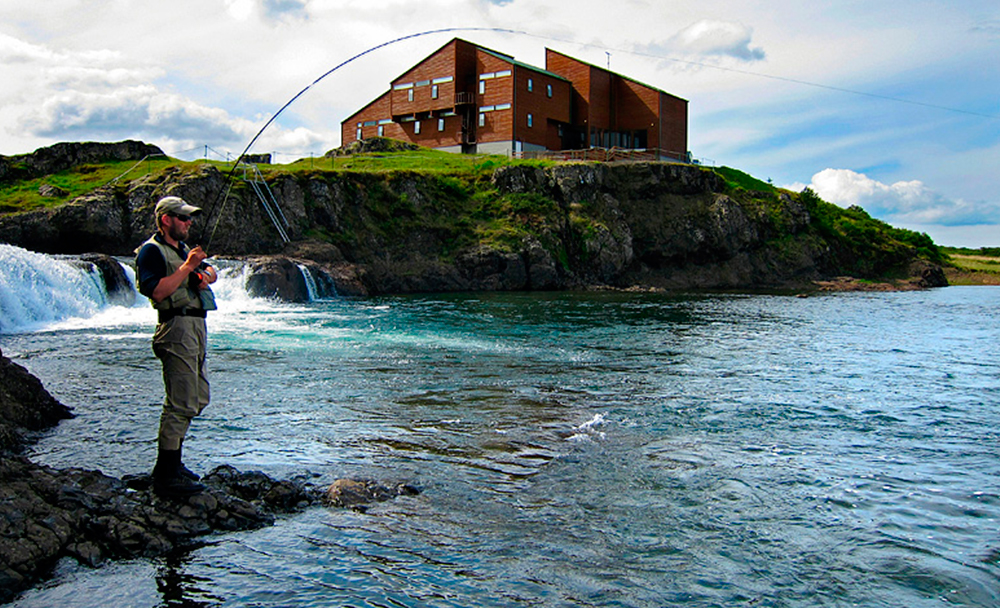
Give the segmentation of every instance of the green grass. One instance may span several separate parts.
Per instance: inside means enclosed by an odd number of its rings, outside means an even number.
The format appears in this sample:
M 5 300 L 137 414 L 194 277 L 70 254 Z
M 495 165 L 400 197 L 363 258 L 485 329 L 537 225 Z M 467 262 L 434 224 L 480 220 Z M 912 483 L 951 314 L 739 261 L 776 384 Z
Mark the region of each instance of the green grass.
M 348 156 L 301 159 L 286 165 L 260 166 L 262 172 L 281 170 L 290 172 L 329 171 L 345 171 L 386 173 L 407 171 L 453 175 L 467 175 L 488 174 L 500 166 L 509 165 L 524 165 L 547 166 L 552 161 L 520 160 L 497 155 L 467 155 L 428 149 L 422 149 L 415 151 L 385 152 L 365 153 Z
M 952 265 L 959 269 L 968 271 L 1000 274 L 1000 248 L 989 248 L 975 249 L 947 247 L 942 248 Z
M 740 189 L 748 191 L 752 191 L 770 193 L 775 193 L 779 190 L 771 184 L 758 179 L 742 171 L 728 167 L 715 167 L 713 170 L 723 178 L 731 189 Z
M 76 197 L 108 184 L 119 178 L 123 182 L 140 178 L 147 175 L 159 175 L 168 167 L 184 164 L 179 161 L 166 159 L 154 159 L 138 163 L 134 161 L 124 161 L 81 165 L 69 170 L 33 179 L 0 182 L 0 212 L 16 212 L 55 207 L 62 205 Z M 44 185 L 54 186 L 66 192 L 65 196 L 55 196 L 44 197 L 39 194 L 39 188 Z
M 832 244 L 843 268 L 859 277 L 880 276 L 899 268 L 910 259 L 915 252 L 918 257 L 940 264 L 946 263 L 947 258 L 942 250 L 927 234 L 894 227 L 880 220 L 873 218 L 861 207 L 853 206 L 845 209 L 825 201 L 808 188 L 798 195 L 810 213 L 814 228 Z

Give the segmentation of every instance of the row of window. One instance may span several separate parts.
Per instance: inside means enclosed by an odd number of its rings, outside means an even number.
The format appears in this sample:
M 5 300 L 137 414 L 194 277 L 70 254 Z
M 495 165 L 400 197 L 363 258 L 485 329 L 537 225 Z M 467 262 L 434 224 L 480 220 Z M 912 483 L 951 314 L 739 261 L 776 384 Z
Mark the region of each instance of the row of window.
M 379 121 L 367 121 L 357 124 L 356 135 L 357 140 L 363 140 L 363 127 L 378 126 L 377 134 L 380 138 L 384 136 L 384 125 L 393 122 L 387 118 Z M 495 106 L 485 106 L 480 108 L 478 123 L 480 127 L 486 126 L 486 119 L 487 113 L 494 111 L 507 110 L 511 108 L 510 104 L 503 104 Z M 422 130 L 422 121 L 413 121 L 414 127 L 414 134 L 419 135 Z M 445 129 L 445 118 L 437 118 L 438 131 L 442 133 Z M 527 127 L 533 128 L 533 114 L 527 113 Z
M 439 99 L 439 85 L 455 81 L 453 76 L 448 76 L 431 79 L 394 85 L 393 90 L 407 90 L 407 97 L 409 102 L 414 102 L 414 89 L 420 87 L 431 86 L 431 99 Z
M 455 77 L 449 76 L 428 80 L 418 81 L 414 83 L 404 83 L 395 85 L 393 90 L 407 90 L 407 98 L 408 102 L 414 102 L 414 88 L 424 86 L 431 86 L 431 99 L 439 99 L 439 85 L 453 81 Z M 505 70 L 503 71 L 480 74 L 479 79 L 479 94 L 484 95 L 486 91 L 486 80 L 511 76 L 511 70 Z M 534 91 L 534 80 L 530 77 L 527 81 L 527 89 L 530 93 Z M 553 88 L 552 84 L 546 84 L 546 94 L 549 98 L 553 97 Z
M 530 93 L 534 91 L 534 83 L 532 78 L 527 79 L 527 89 Z M 553 86 L 550 84 L 546 84 L 546 93 L 549 98 L 553 97 Z
M 414 82 L 398 84 L 394 86 L 394 90 L 402 90 L 411 89 L 418 87 L 443 84 L 451 82 L 454 80 L 454 76 L 445 76 L 447 77 L 442 77 Z

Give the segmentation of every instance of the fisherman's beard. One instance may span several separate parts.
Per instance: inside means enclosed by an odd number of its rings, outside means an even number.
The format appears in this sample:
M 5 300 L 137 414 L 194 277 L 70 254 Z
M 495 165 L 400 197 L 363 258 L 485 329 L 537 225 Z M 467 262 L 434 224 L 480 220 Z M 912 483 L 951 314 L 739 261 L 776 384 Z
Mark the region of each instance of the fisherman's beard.
M 179 242 L 184 241 L 188 238 L 190 230 L 189 231 L 189 226 L 173 223 L 168 229 L 168 235 L 172 239 Z

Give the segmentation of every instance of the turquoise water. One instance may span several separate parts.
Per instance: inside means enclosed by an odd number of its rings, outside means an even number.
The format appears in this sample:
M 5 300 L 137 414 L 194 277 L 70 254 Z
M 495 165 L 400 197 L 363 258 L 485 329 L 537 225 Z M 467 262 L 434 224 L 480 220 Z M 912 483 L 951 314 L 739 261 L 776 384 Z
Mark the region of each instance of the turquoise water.
M 267 530 L 211 537 L 205 547 L 168 559 L 115 563 L 93 571 L 64 562 L 52 583 L 22 595 L 15 606 L 909 606 L 997 606 L 1000 600 L 1000 288 L 950 288 L 914 293 L 823 295 L 803 298 L 768 295 L 510 294 L 399 297 L 283 305 L 245 297 L 235 276 L 219 291 L 224 309 L 210 319 L 213 403 L 193 428 L 186 446 L 190 466 L 202 472 L 223 463 L 280 476 L 314 473 L 317 483 L 354 476 L 415 483 L 423 493 L 380 504 L 365 514 L 319 507 L 284 518 Z M 31 457 L 56 466 L 85 466 L 116 475 L 146 471 L 152 461 L 161 387 L 157 363 L 148 349 L 153 320 L 148 309 L 120 309 L 0 337 L 0 349 L 40 377 L 78 415 L 41 440 Z

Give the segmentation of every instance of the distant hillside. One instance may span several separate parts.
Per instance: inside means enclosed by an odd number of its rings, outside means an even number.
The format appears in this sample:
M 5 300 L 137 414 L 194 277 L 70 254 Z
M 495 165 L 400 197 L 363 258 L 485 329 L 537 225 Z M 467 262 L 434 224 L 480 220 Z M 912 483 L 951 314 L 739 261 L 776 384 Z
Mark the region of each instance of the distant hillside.
M 26 157 L 0 158 L 0 240 L 38 251 L 56 253 L 97 252 L 127 256 L 152 230 L 152 207 L 160 196 L 173 193 L 207 209 L 193 237 L 219 256 L 283 255 L 317 262 L 341 280 L 348 276 L 367 293 L 474 290 L 564 289 L 595 286 L 682 289 L 799 288 L 845 275 L 871 282 L 886 282 L 901 288 L 943 284 L 937 266 L 947 259 L 927 235 L 891 227 L 855 207 L 846 210 L 825 202 L 808 190 L 802 193 L 783 191 L 737 170 L 655 162 L 621 163 L 551 163 L 397 148 L 389 142 L 363 152 L 260 168 L 287 221 L 291 244 L 285 245 L 240 168 L 230 181 L 230 164 L 204 162 L 188 163 L 151 155 L 139 144 L 130 159 L 121 154 L 102 160 L 89 144 L 60 144 L 81 162 L 56 163 L 59 171 L 43 174 L 22 169 L 39 165 Z

